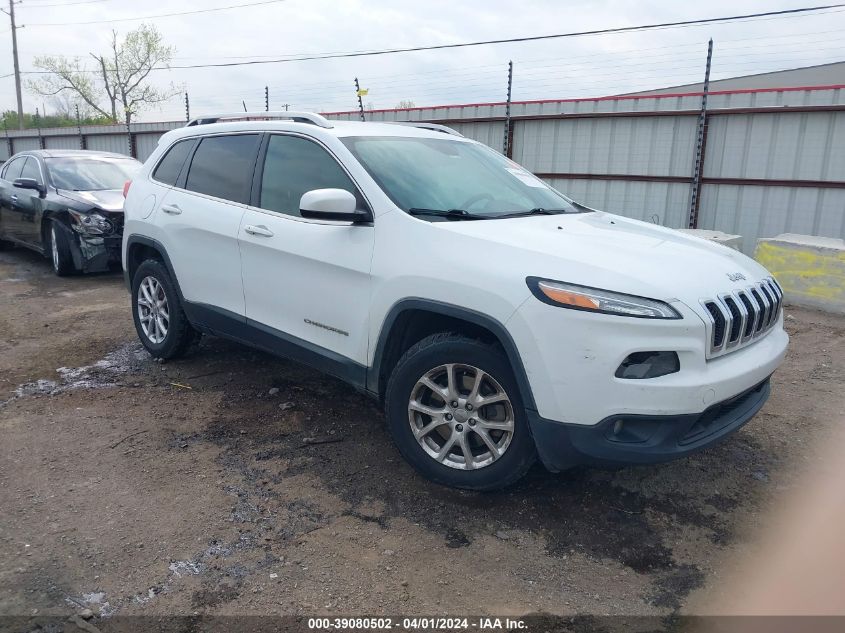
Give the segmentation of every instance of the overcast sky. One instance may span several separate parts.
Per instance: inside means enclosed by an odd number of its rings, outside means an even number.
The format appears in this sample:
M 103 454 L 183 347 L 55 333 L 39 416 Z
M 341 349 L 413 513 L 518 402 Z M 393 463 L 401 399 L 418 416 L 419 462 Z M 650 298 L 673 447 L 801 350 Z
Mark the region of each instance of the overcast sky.
M 392 108 L 402 99 L 419 105 L 499 101 L 505 98 L 508 59 L 514 60 L 514 100 L 608 95 L 695 82 L 702 78 L 708 36 L 715 40 L 713 79 L 845 60 L 845 10 L 838 9 L 821 14 L 622 34 L 367 57 L 222 68 L 158 71 L 149 76 L 152 83 L 164 85 L 172 82 L 190 92 L 192 114 L 242 109 L 242 100 L 251 109 L 263 109 L 264 85 L 270 86 L 271 110 L 288 103 L 292 109 L 344 110 L 356 107 L 353 79 L 357 76 L 370 93 L 363 100 L 376 108 Z M 175 65 L 280 57 L 299 54 L 367 50 L 527 36 L 748 13 L 822 4 L 806 0 L 712 0 L 708 2 L 586 0 L 450 0 L 406 1 L 368 0 L 285 0 L 271 4 L 193 15 L 149 19 L 176 48 Z M 138 25 L 140 21 L 64 26 L 45 25 L 138 17 L 247 3 L 251 0 L 183 0 L 177 3 L 160 0 L 23 0 L 17 7 L 21 71 L 33 70 L 32 57 L 41 54 L 80 55 L 106 49 L 112 27 L 122 34 Z M 178 97 L 159 109 L 143 113 L 142 120 L 181 119 L 184 115 L 184 102 Z M 15 109 L 13 77 L 0 78 L 0 100 L 4 109 Z M 3 49 L 0 76 L 12 72 L 11 32 L 0 33 Z M 24 106 L 29 111 L 50 103 L 25 91 Z

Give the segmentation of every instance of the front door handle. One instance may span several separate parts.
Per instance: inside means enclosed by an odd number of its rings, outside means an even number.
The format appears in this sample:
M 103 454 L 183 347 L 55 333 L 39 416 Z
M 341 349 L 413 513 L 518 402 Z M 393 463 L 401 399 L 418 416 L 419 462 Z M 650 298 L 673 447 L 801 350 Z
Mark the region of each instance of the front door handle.
M 18 199 L 18 196 L 13 194 L 11 197 L 12 204 L 13 203 L 17 203 Z
M 172 215 L 178 215 L 182 213 L 181 209 L 178 205 L 174 204 L 164 205 L 161 208 L 163 212 Z
M 262 225 L 248 225 L 244 227 L 245 232 L 251 235 L 258 236 L 268 237 L 272 237 L 274 233 L 266 227 Z

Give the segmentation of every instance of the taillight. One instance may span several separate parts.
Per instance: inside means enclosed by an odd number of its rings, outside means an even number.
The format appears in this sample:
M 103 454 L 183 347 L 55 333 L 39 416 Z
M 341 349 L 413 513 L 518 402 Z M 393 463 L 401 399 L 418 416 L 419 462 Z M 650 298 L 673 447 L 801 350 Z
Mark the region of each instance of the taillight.
M 123 189 L 123 194 L 124 198 L 126 198 L 128 194 L 132 182 L 133 181 L 129 180 L 125 182 Z

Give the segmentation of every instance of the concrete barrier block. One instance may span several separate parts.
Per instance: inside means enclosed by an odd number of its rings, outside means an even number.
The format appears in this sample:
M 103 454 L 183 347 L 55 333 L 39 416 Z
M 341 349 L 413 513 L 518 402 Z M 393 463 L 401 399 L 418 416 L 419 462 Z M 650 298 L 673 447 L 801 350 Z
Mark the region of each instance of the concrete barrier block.
M 721 231 L 701 229 L 677 229 L 683 232 L 698 237 L 719 243 L 739 251 L 741 251 L 743 238 L 739 235 L 728 234 Z
M 758 239 L 754 258 L 772 273 L 784 291 L 786 302 L 791 304 L 812 307 L 827 311 L 845 314 L 845 240 L 793 234 L 782 234 L 775 237 Z

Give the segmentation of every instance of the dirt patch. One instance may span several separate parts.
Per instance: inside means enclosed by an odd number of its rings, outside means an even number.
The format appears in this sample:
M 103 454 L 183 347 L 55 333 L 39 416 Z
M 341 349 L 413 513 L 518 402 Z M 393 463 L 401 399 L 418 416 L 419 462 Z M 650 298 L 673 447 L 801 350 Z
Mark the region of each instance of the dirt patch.
M 0 254 L 0 484 L 0 614 L 72 614 L 86 607 L 100 614 L 338 614 L 413 613 L 580 614 L 572 626 L 597 624 L 586 615 L 617 614 L 667 616 L 683 611 L 691 596 L 712 581 L 718 559 L 745 550 L 776 492 L 789 487 L 815 441 L 829 431 L 843 408 L 845 318 L 788 308 L 792 342 L 786 365 L 774 376 L 772 397 L 758 417 L 726 442 L 685 460 L 663 465 L 607 471 L 584 468 L 552 476 L 538 466 L 513 489 L 492 495 L 444 489 L 419 478 L 391 445 L 378 405 L 340 382 L 294 364 L 219 339 L 205 339 L 186 360 L 156 364 L 138 348 L 120 275 L 62 279 L 53 278 L 46 263 L 18 250 Z

